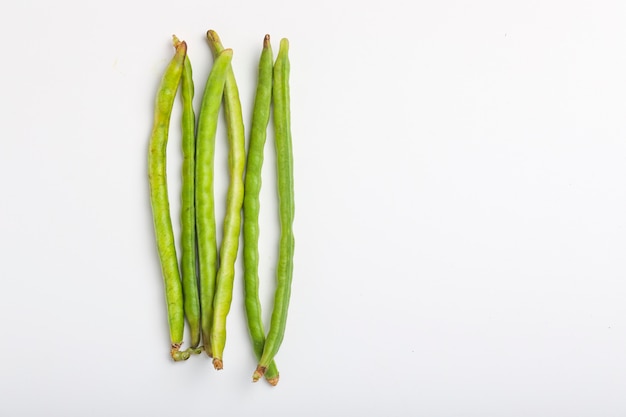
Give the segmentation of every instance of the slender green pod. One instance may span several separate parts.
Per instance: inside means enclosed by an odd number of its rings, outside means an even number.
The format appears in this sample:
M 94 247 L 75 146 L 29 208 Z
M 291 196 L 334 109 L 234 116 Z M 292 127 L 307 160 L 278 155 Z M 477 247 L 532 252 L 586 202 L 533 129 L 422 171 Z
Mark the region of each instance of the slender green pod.
M 205 87 L 201 108 L 199 115 L 196 143 L 196 221 L 198 246 L 201 322 L 204 350 L 211 357 L 211 329 L 213 318 L 213 304 L 217 264 L 217 254 L 216 231 L 214 207 L 214 166 L 215 138 L 220 107 L 224 90 L 226 76 L 232 57 L 232 50 L 226 48 L 216 57 Z
M 279 50 L 273 73 L 273 92 L 275 143 L 277 163 L 277 174 L 280 228 L 279 252 L 277 266 L 277 284 L 274 300 L 274 304 L 269 331 L 265 343 L 263 352 L 253 376 L 255 382 L 265 374 L 270 363 L 278 351 L 284 336 L 292 283 L 294 247 L 295 243 L 292 226 L 295 212 L 294 193 L 292 141 L 291 134 L 289 77 L 290 65 L 288 56 L 289 44 L 287 39 L 281 39 Z
M 257 87 L 255 96 L 248 151 L 244 185 L 243 222 L 243 246 L 245 304 L 248 326 L 257 361 L 261 358 L 265 342 L 265 332 L 262 320 L 261 307 L 259 296 L 259 276 L 258 272 L 259 258 L 259 218 L 260 202 L 259 197 L 262 184 L 262 169 L 264 157 L 264 149 L 270 117 L 271 100 L 272 96 L 273 58 L 269 35 L 265 35 L 263 48 L 259 62 Z M 273 385 L 278 384 L 279 374 L 275 363 L 273 360 L 264 376 Z
M 166 152 L 172 108 L 181 78 L 187 49 L 186 42 L 179 42 L 175 39 L 176 52 L 169 64 L 162 79 L 156 98 L 155 113 L 149 148 L 148 164 L 151 205 L 155 230 L 155 234 L 164 282 L 171 342 L 171 356 L 175 361 L 188 359 L 190 353 L 179 351 L 183 341 L 184 325 L 183 295 L 172 224 L 170 214 L 166 168 Z
M 245 167 L 245 136 L 242 112 L 238 89 L 231 65 L 227 71 L 224 92 L 224 100 L 229 150 L 228 162 L 230 179 L 227 195 L 227 206 L 225 211 L 223 236 L 220 248 L 220 261 L 216 279 L 216 289 L 213 302 L 214 314 L 211 329 L 211 346 L 213 357 L 213 364 L 216 370 L 223 369 L 223 352 L 226 340 L 226 319 L 230 309 L 232 298 L 235 263 L 237 257 L 241 224 L 241 213 L 244 192 L 243 175 Z M 214 54 L 218 54 L 224 49 L 216 32 L 209 30 L 207 36 L 209 43 Z
M 182 145 L 183 161 L 182 165 L 181 226 L 181 265 L 184 311 L 190 330 L 191 341 L 190 346 L 192 350 L 198 347 L 201 335 L 200 318 L 200 307 L 196 266 L 195 193 L 195 116 L 193 107 L 194 87 L 191 66 L 188 53 L 184 61 L 181 84 L 182 112 Z M 174 38 L 175 45 L 181 42 Z

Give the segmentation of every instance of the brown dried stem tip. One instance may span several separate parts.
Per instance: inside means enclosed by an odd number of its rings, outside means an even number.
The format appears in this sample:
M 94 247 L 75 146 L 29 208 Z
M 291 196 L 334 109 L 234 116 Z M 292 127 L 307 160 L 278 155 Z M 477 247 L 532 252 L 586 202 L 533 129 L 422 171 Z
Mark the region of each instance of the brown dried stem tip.
M 270 378 L 266 378 L 270 385 L 275 386 L 278 384 L 279 380 L 279 375 L 275 375 L 277 376 Z
M 258 365 L 253 375 L 253 382 L 257 382 L 258 380 L 262 378 L 265 373 L 267 369 L 267 367 L 262 366 Z

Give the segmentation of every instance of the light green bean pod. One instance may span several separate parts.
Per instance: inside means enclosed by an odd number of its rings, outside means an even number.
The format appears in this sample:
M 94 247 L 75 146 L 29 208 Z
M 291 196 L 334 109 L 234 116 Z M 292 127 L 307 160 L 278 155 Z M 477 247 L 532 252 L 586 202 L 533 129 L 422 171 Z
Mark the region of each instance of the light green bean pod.
M 153 216 L 157 246 L 164 280 L 171 344 L 171 355 L 174 360 L 183 360 L 189 358 L 189 353 L 179 351 L 183 341 L 184 325 L 183 295 L 170 212 L 167 184 L 166 163 L 166 152 L 171 114 L 176 94 L 181 77 L 186 54 L 187 47 L 185 42 L 177 42 L 175 55 L 169 64 L 162 79 L 156 99 L 154 122 L 150 141 L 148 163 L 151 205 Z
M 201 334 L 200 319 L 200 308 L 196 267 L 195 195 L 195 116 L 193 106 L 194 88 L 191 64 L 187 53 L 184 63 L 181 84 L 181 92 L 183 108 L 182 113 L 182 145 L 183 161 L 182 165 L 181 226 L 181 267 L 184 305 L 184 310 L 190 329 L 191 342 L 190 347 L 195 353 L 200 341 Z M 175 38 L 175 44 L 180 41 Z
M 261 305 L 258 292 L 259 284 L 258 266 L 259 262 L 259 218 L 260 202 L 259 197 L 262 184 L 262 170 L 264 155 L 264 150 L 267 134 L 267 127 L 269 123 L 272 93 L 273 58 L 269 35 L 265 35 L 263 47 L 259 63 L 257 87 L 255 96 L 244 184 L 243 223 L 244 288 L 245 292 L 245 305 L 249 331 L 257 361 L 261 358 L 265 342 L 265 332 L 262 320 Z M 273 385 L 278 384 L 279 374 L 275 363 L 273 360 L 264 376 Z
M 211 357 L 211 329 L 213 318 L 213 304 L 217 264 L 217 254 L 216 231 L 214 207 L 214 164 L 215 140 L 219 111 L 221 105 L 227 71 L 230 67 L 232 56 L 232 50 L 228 49 L 222 51 L 216 58 L 207 81 L 203 97 L 198 123 L 196 150 L 196 218 L 198 246 L 201 317 L 201 322 L 204 350 Z
M 287 39 L 281 39 L 279 51 L 274 67 L 273 92 L 275 143 L 277 162 L 277 173 L 280 227 L 279 255 L 277 265 L 277 284 L 274 300 L 274 304 L 269 331 L 265 343 L 263 353 L 253 376 L 255 382 L 264 375 L 269 365 L 278 351 L 283 339 L 285 330 L 290 297 L 293 272 L 293 259 L 295 242 L 292 228 L 295 211 L 294 192 L 292 139 L 291 134 L 289 81 L 290 65 L 288 56 L 289 44 Z
M 213 303 L 214 313 L 211 331 L 211 344 L 214 368 L 219 370 L 223 368 L 223 352 L 226 340 L 226 319 L 230 309 L 232 298 L 235 263 L 237 257 L 241 224 L 241 213 L 244 192 L 243 175 L 245 167 L 245 137 L 242 112 L 238 89 L 231 64 L 227 71 L 224 92 L 224 99 L 229 149 L 229 155 L 228 160 L 230 180 L 227 195 L 227 205 L 225 215 L 223 236 L 220 248 L 220 262 L 216 280 L 216 289 Z M 218 54 L 224 49 L 216 32 L 210 30 L 206 34 L 214 54 Z

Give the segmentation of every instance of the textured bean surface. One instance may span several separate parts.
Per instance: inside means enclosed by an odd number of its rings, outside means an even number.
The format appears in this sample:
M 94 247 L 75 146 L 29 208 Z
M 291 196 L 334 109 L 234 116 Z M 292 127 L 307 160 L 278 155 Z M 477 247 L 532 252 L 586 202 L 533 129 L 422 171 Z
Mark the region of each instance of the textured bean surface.
M 273 71 L 273 56 L 270 43 L 270 38 L 267 34 L 264 40 L 262 52 L 259 63 L 257 85 L 255 97 L 246 168 L 244 189 L 243 232 L 244 277 L 245 305 L 249 330 L 254 350 L 257 360 L 261 358 L 265 342 L 265 332 L 262 320 L 261 307 L 259 296 L 259 221 L 260 203 L 259 196 L 262 184 L 262 171 L 264 156 L 264 149 L 270 117 Z M 264 377 L 274 385 L 278 382 L 278 370 L 273 360 Z
M 182 74 L 187 47 L 183 41 L 177 44 L 175 55 L 168 66 L 162 80 L 157 94 L 153 127 L 149 147 L 149 158 L 148 165 L 151 203 L 157 246 L 164 280 L 170 333 L 172 357 L 177 360 L 181 358 L 178 350 L 183 341 L 184 325 L 183 296 L 174 236 L 171 219 L 167 184 L 166 161 L 166 152 L 171 114 L 176 94 Z
M 276 272 L 277 284 L 271 321 L 262 356 L 253 377 L 255 381 L 262 376 L 278 351 L 283 339 L 285 330 L 290 297 L 293 271 L 293 259 L 295 242 L 292 228 L 295 211 L 294 196 L 292 142 L 291 134 L 289 82 L 290 63 L 288 57 L 289 44 L 287 39 L 281 39 L 279 51 L 274 68 L 273 91 L 275 143 L 277 162 L 277 173 L 280 227 L 279 253 Z
M 197 138 L 196 161 L 196 210 L 200 287 L 201 317 L 203 343 L 206 353 L 211 357 L 211 328 L 213 317 L 213 301 L 215 289 L 215 280 L 217 265 L 217 255 L 216 232 L 214 205 L 214 165 L 215 137 L 227 70 L 230 66 L 232 55 L 232 50 L 224 50 L 215 60 L 206 84 L 199 118 Z
M 182 183 L 181 236 L 181 267 L 184 301 L 184 310 L 190 330 L 190 347 L 195 349 L 200 343 L 201 332 L 200 317 L 200 308 L 196 264 L 197 260 L 196 252 L 195 201 L 195 116 L 193 107 L 194 87 L 191 64 L 188 53 L 184 62 L 181 85 L 181 92 L 183 108 L 182 115 L 182 150 L 183 154 L 182 177 Z
M 214 311 L 211 333 L 211 346 L 215 369 L 221 369 L 223 365 L 222 360 L 223 352 L 226 341 L 226 319 L 230 309 L 232 300 L 235 261 L 237 257 L 241 224 L 241 213 L 244 192 L 243 175 L 245 167 L 245 137 L 242 112 L 238 89 L 231 65 L 227 70 L 224 92 L 224 99 L 229 149 L 228 161 L 230 182 L 228 188 L 223 237 L 220 248 L 220 262 L 216 280 L 216 287 L 213 305 Z M 214 31 L 208 31 L 207 37 L 214 54 L 219 54 L 223 49 L 220 39 Z

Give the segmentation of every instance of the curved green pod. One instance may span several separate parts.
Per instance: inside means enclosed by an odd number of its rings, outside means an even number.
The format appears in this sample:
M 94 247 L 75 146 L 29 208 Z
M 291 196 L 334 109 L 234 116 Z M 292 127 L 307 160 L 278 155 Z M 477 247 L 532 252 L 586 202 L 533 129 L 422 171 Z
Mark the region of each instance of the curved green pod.
M 201 324 L 204 348 L 207 355 L 212 356 L 211 345 L 211 329 L 213 318 L 213 304 L 217 264 L 217 255 L 216 232 L 214 205 L 214 164 L 215 140 L 219 111 L 221 105 L 227 71 L 230 67 L 232 56 L 232 50 L 228 49 L 222 51 L 215 60 L 206 84 L 199 116 L 196 142 L 196 186 L 195 190 L 196 204 L 196 221 L 198 245 L 199 277 L 201 316 Z
M 214 367 L 219 370 L 223 368 L 223 352 L 226 340 L 226 319 L 230 309 L 232 298 L 235 262 L 237 257 L 241 224 L 241 213 L 244 192 L 243 175 L 245 167 L 245 137 L 242 112 L 238 89 L 231 65 L 227 70 L 224 92 L 224 100 L 229 150 L 228 162 L 230 179 L 227 195 L 227 206 L 225 211 L 223 236 L 220 248 L 220 260 L 216 280 L 216 287 L 213 303 L 213 319 L 211 327 L 211 346 Z M 215 32 L 210 30 L 207 35 L 213 54 L 220 54 L 223 48 L 219 38 Z
M 275 144 L 277 163 L 277 173 L 279 208 L 280 230 L 279 252 L 276 271 L 277 285 L 274 298 L 274 304 L 269 331 L 265 343 L 263 353 L 253 376 L 253 381 L 256 381 L 265 374 L 269 365 L 278 351 L 283 339 L 285 330 L 292 283 L 294 247 L 293 221 L 295 212 L 292 145 L 290 111 L 290 97 L 289 84 L 290 64 L 288 56 L 289 44 L 287 39 L 282 39 L 273 72 L 273 93 Z
M 177 42 L 176 47 L 176 52 L 169 64 L 162 79 L 157 93 L 153 125 L 149 148 L 148 164 L 149 174 L 150 195 L 157 246 L 164 280 L 171 344 L 171 355 L 174 360 L 183 360 L 189 358 L 189 353 L 179 351 L 183 341 L 184 325 L 183 295 L 170 212 L 167 184 L 166 163 L 166 152 L 171 114 L 176 94 L 183 70 L 187 47 L 185 42 Z
M 196 266 L 197 259 L 196 254 L 195 197 L 195 116 L 193 107 L 194 87 L 191 64 L 187 53 L 184 61 L 181 84 L 182 112 L 182 152 L 183 156 L 182 171 L 181 218 L 181 270 L 184 306 L 184 310 L 190 330 L 190 349 L 196 349 L 200 343 L 201 334 L 200 315 L 200 307 Z
M 264 157 L 264 150 L 269 122 L 272 96 L 273 58 L 269 35 L 265 35 L 263 48 L 259 62 L 257 87 L 255 96 L 244 184 L 243 223 L 243 247 L 245 304 L 248 327 L 257 361 L 261 358 L 265 342 L 265 332 L 262 320 L 261 305 L 259 297 L 259 275 L 258 271 L 259 257 L 259 220 L 260 202 L 259 197 L 262 184 L 261 176 Z M 275 363 L 273 360 L 264 376 L 273 385 L 278 384 L 279 374 Z

